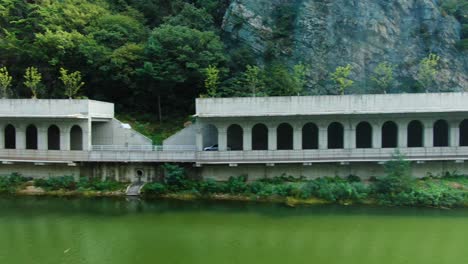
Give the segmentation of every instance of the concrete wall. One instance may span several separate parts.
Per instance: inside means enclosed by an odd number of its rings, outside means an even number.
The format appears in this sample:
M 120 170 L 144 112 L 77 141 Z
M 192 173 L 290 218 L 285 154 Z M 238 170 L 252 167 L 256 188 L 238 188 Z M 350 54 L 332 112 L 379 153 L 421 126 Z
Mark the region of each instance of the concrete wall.
M 114 105 L 111 103 L 102 102 L 90 100 L 79 100 L 57 99 L 0 99 L 0 117 L 30 117 L 69 118 L 104 118 L 109 119 L 114 117 Z
M 130 128 L 125 127 L 124 124 L 116 119 L 113 119 L 109 122 L 92 122 L 92 145 L 115 145 L 119 146 L 124 145 L 152 145 L 152 141 L 148 138 L 144 136 L 136 131 Z
M 196 125 L 191 125 L 187 127 L 186 127 L 170 137 L 163 141 L 163 146 L 175 146 L 179 145 L 184 146 L 195 146 L 196 144 Z
M 196 100 L 196 113 L 198 117 L 241 117 L 264 116 L 286 116 L 309 115 L 332 115 L 336 114 L 343 115 L 355 114 L 410 113 L 467 112 L 468 112 L 468 93 L 422 93 L 418 94 L 396 94 L 374 95 L 318 96 L 270 97 L 221 98 L 200 98 Z
M 376 177 L 385 175 L 382 164 L 374 163 L 366 163 L 353 163 L 346 165 L 341 165 L 337 163 L 319 164 L 315 164 L 308 166 L 297 164 L 276 164 L 275 166 L 255 165 L 240 165 L 236 167 L 230 167 L 226 165 L 205 165 L 199 168 L 200 176 L 205 179 L 209 178 L 221 181 L 227 180 L 232 176 L 247 175 L 249 180 L 257 180 L 263 178 L 270 178 L 283 175 L 298 177 L 303 176 L 309 179 L 328 176 L 333 177 L 337 176 L 344 177 L 351 175 L 356 175 L 364 179 L 374 176 Z M 441 175 L 446 172 L 455 172 L 468 175 L 468 165 L 465 163 L 456 163 L 453 161 L 438 161 L 434 162 L 418 163 L 412 162 L 412 175 L 415 177 L 427 177 L 429 173 L 433 175 Z

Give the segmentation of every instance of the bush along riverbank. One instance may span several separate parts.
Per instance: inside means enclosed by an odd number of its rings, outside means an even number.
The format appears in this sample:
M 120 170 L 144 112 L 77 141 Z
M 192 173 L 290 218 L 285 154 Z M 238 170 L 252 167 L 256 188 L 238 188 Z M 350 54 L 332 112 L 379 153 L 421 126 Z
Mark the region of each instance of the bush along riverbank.
M 52 177 L 45 179 L 34 179 L 23 177 L 16 173 L 10 174 L 12 175 L 0 177 L 0 193 L 7 194 L 32 195 L 48 195 L 67 196 L 71 195 L 94 196 L 120 196 L 125 195 L 125 190 L 129 183 L 122 183 L 114 181 L 103 181 L 99 179 L 90 179 L 86 177 L 80 177 L 77 182 L 73 176 Z
M 464 207 L 468 206 L 468 176 L 451 173 L 436 177 L 430 176 L 421 179 L 411 178 L 411 163 L 398 154 L 394 159 L 384 164 L 385 170 L 385 175 L 381 177 L 373 177 L 365 181 L 357 176 L 351 175 L 345 178 L 333 177 L 325 177 L 312 180 L 282 176 L 254 181 L 248 181 L 247 176 L 232 177 L 226 182 L 218 182 L 213 180 L 197 181 L 186 178 L 184 170 L 176 165 L 165 164 L 166 176 L 165 181 L 146 184 L 142 191 L 144 197 L 160 197 L 182 199 L 248 200 L 253 201 L 267 201 L 284 202 L 290 205 L 303 204 L 333 203 L 340 204 L 367 204 L 391 206 L 404 206 L 445 208 Z

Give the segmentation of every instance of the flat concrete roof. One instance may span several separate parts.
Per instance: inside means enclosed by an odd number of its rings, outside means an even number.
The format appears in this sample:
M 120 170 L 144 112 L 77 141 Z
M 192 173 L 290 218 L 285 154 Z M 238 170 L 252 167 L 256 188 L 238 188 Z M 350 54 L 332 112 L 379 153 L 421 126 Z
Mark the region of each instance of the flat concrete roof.
M 0 118 L 80 118 L 84 119 L 88 118 L 105 119 L 109 119 L 114 117 L 114 104 L 110 103 L 85 99 L 76 100 L 68 99 L 0 99 Z
M 281 97 L 250 97 L 228 98 L 200 98 L 196 99 L 196 116 L 203 118 L 214 117 L 246 117 L 279 116 L 334 115 L 377 114 L 433 113 L 462 112 L 468 112 L 468 93 L 428 93 L 394 94 L 356 95 L 301 96 Z

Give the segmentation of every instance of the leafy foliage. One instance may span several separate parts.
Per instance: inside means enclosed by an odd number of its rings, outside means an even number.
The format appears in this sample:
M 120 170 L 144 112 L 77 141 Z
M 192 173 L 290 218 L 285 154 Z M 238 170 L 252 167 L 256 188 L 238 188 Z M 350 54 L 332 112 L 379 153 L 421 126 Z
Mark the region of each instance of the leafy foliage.
M 8 98 L 10 93 L 10 89 L 12 80 L 12 77 L 10 76 L 8 71 L 6 67 L 2 67 L 1 69 L 0 67 L 0 81 L 1 97 L 4 98 Z
M 391 87 L 394 81 L 393 71 L 395 66 L 394 65 L 387 62 L 383 62 L 378 64 L 374 70 L 371 80 L 375 83 L 375 90 L 376 92 L 387 93 L 387 92 Z
M 336 68 L 335 73 L 334 71 L 331 75 L 331 79 L 335 84 L 337 90 L 338 90 L 339 94 L 344 95 L 347 88 L 351 87 L 354 83 L 354 81 L 349 78 L 350 75 L 352 70 L 352 66 L 348 64 L 348 65 L 344 66 L 340 66 Z
M 65 87 L 65 95 L 70 99 L 74 98 L 84 84 L 85 83 L 81 81 L 81 73 L 78 71 L 72 73 L 68 73 L 68 70 L 61 68 L 60 71 L 60 75 L 61 73 L 60 79 L 63 83 Z
M 39 90 L 39 85 L 42 79 L 42 75 L 39 73 L 37 68 L 33 67 L 28 67 L 26 70 L 24 77 L 24 85 L 29 88 L 32 94 L 32 98 L 37 98 L 39 93 L 38 88 Z
M 12 193 L 16 192 L 17 188 L 28 180 L 27 178 L 21 176 L 21 175 L 17 173 L 13 173 L 7 176 L 0 176 L 0 193 L 6 192 L 7 193 Z
M 417 78 L 420 83 L 427 93 L 432 87 L 434 83 L 436 77 L 438 73 L 437 66 L 439 65 L 440 57 L 440 56 L 431 53 L 419 63 L 418 72 Z
M 206 69 L 206 73 L 205 86 L 207 93 L 209 97 L 216 97 L 218 89 L 219 83 L 219 69 L 215 66 L 209 65 Z

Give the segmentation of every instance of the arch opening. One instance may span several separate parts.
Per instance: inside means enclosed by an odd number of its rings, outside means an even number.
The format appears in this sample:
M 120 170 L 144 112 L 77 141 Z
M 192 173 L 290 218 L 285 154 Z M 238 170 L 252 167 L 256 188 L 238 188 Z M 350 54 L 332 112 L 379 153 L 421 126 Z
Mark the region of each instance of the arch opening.
M 218 150 L 218 131 L 217 127 L 211 124 L 208 124 L 202 128 L 202 140 L 203 150 Z
M 55 125 L 51 125 L 48 129 L 48 150 L 60 150 L 60 129 Z
M 468 119 L 464 119 L 459 125 L 459 142 L 460 146 L 468 146 Z
M 38 149 L 38 134 L 37 127 L 33 125 L 29 125 L 26 130 L 26 149 Z
M 268 150 L 268 129 L 266 125 L 262 124 L 256 124 L 252 129 L 252 149 L 255 150 Z
M 281 123 L 277 128 L 277 146 L 278 150 L 292 150 L 293 148 L 293 129 L 291 125 L 286 123 Z
M 318 141 L 319 131 L 317 125 L 313 123 L 308 123 L 303 126 L 302 131 L 302 149 L 318 149 Z
M 436 147 L 444 147 L 449 146 L 449 126 L 446 120 L 439 120 L 434 123 L 433 132 L 433 146 Z
M 357 125 L 356 130 L 356 147 L 359 148 L 372 148 L 372 137 L 373 139 L 372 130 L 372 126 L 367 122 L 361 122 Z
M 388 121 L 383 124 L 382 129 L 382 148 L 396 148 L 398 144 L 398 128 L 395 122 L 391 121 Z
M 6 149 L 16 149 L 16 130 L 14 126 L 10 124 L 9 124 L 5 127 L 4 132 L 4 145 Z
M 337 122 L 334 122 L 329 125 L 328 130 L 328 148 L 331 149 L 340 149 L 344 147 L 344 128 L 342 124 Z
M 71 128 L 70 133 L 70 149 L 73 150 L 83 150 L 83 132 L 80 126 L 76 125 L 75 125 Z
M 410 147 L 423 147 L 424 137 L 423 131 L 424 132 L 423 126 L 421 122 L 417 120 L 413 120 L 408 124 L 407 133 L 408 137 L 407 146 Z
M 239 151 L 239 150 L 243 150 L 243 130 L 241 126 L 236 124 L 235 124 L 228 126 L 227 133 L 227 142 L 228 150 Z

